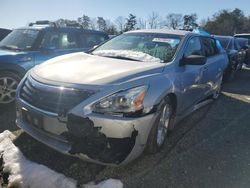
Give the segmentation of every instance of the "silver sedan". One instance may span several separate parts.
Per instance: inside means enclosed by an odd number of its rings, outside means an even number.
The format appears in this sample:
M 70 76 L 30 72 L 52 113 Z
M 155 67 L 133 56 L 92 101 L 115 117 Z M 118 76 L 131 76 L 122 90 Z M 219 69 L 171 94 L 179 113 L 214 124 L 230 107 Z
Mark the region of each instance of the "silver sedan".
M 17 125 L 36 139 L 61 152 L 75 156 L 91 162 L 116 166 L 125 164 L 139 156 L 145 149 L 152 153 L 158 152 L 167 139 L 168 131 L 173 129 L 180 120 L 212 99 L 216 99 L 219 95 L 221 87 L 223 73 L 228 63 L 228 58 L 224 51 L 213 37 L 185 31 L 153 30 L 142 30 L 125 33 L 112 39 L 88 53 L 75 53 L 62 56 L 52 59 L 34 68 L 27 74 L 18 87 L 17 98 Z

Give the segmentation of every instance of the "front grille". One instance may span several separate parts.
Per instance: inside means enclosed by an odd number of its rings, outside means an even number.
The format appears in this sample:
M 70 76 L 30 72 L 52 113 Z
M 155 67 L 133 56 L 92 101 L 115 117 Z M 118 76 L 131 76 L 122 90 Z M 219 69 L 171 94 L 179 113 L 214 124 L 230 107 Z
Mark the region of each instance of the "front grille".
M 36 81 L 31 78 L 27 78 L 24 82 L 21 88 L 20 93 L 20 98 L 33 106 L 46 111 L 60 114 L 62 113 L 66 113 L 75 106 L 81 102 L 88 98 L 95 93 L 94 91 L 84 90 L 80 90 L 76 89 L 66 88 L 51 86 L 42 84 Z

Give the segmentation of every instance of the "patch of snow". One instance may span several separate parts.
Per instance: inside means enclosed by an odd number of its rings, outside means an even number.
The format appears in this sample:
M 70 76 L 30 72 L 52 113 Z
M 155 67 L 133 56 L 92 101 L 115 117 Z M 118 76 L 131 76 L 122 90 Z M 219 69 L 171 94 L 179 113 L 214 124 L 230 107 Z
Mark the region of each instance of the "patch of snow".
M 123 188 L 123 185 L 120 180 L 112 179 L 109 179 L 105 180 L 96 185 L 93 184 L 92 186 L 91 183 L 86 185 L 83 185 L 82 188 Z
M 55 188 L 77 188 L 77 182 L 74 180 L 54 171 L 43 165 L 38 164 L 31 161 L 27 160 L 19 149 L 14 145 L 12 141 L 15 137 L 12 133 L 8 131 L 4 131 L 4 132 L 0 134 L 0 153 L 3 157 L 4 165 L 4 172 L 10 173 L 9 179 L 9 183 L 8 187 L 29 188 L 42 188 L 46 187 Z M 82 185 L 81 188 L 122 188 L 123 184 L 119 180 L 109 179 L 104 181 L 103 181 L 96 185 L 90 184 Z
M 46 166 L 37 164 L 26 159 L 21 152 L 12 142 L 10 138 L 14 136 L 8 130 L 0 134 L 0 152 L 3 156 L 4 166 L 4 172 L 10 172 L 9 181 L 9 187 L 32 188 L 56 187 L 67 188 L 76 188 L 76 181 L 72 179 L 65 177 L 65 176 L 47 168 Z
M 161 59 L 157 58 L 145 53 L 137 51 L 127 50 L 99 50 L 92 53 L 95 55 L 101 56 L 118 57 L 130 58 L 132 59 L 144 62 L 155 62 L 160 63 L 162 62 Z

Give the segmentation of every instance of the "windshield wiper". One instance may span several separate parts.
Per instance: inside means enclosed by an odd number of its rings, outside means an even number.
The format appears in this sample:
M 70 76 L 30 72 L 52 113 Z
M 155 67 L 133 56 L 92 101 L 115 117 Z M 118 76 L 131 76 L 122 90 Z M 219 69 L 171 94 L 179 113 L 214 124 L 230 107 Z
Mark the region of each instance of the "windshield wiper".
M 128 57 L 120 56 L 108 56 L 100 55 L 103 57 L 113 58 L 118 59 L 127 60 L 136 61 L 143 62 L 140 60 Z

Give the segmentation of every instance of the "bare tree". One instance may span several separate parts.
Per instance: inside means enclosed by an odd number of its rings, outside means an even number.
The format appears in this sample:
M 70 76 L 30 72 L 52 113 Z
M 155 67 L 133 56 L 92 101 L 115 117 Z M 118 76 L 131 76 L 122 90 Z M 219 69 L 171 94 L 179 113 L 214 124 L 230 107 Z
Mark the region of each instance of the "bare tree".
M 171 13 L 167 15 L 166 18 L 166 25 L 167 27 L 172 29 L 176 29 L 180 28 L 180 27 L 183 23 L 183 18 L 182 14 L 172 13 Z
M 105 32 L 110 35 L 117 35 L 118 33 L 117 29 L 113 22 L 109 21 L 111 20 L 106 20 L 106 28 Z
M 97 18 L 90 18 L 90 24 L 89 22 L 90 26 L 90 30 L 91 29 L 95 30 L 97 28 L 96 19 Z
M 196 24 L 198 17 L 196 13 L 193 13 L 189 15 L 184 15 L 183 18 L 184 23 L 183 25 L 183 29 L 186 30 L 192 30 L 198 26 L 197 22 Z
M 143 20 L 145 19 L 139 18 L 137 21 L 137 28 L 140 29 L 146 29 L 147 27 L 147 21 Z
M 149 16 L 148 19 L 149 28 L 152 29 L 156 29 L 158 27 L 159 21 L 160 18 L 158 13 L 153 11 Z
M 122 33 L 123 32 L 125 28 L 126 20 L 124 17 L 120 16 L 116 18 L 115 23 L 119 32 Z
M 199 21 L 199 26 L 201 27 L 205 27 L 206 23 L 207 23 L 211 20 L 208 18 L 206 19 L 201 19 L 200 23 Z

